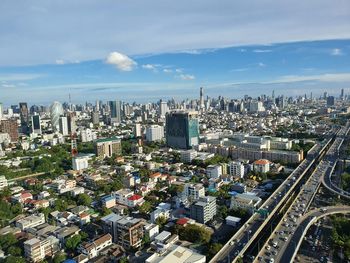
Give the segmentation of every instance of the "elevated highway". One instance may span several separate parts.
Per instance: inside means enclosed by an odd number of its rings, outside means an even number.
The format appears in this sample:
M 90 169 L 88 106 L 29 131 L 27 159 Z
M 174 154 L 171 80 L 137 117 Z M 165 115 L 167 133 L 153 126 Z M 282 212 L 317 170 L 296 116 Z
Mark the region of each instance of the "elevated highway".
M 265 215 L 261 213 L 255 212 L 240 229 L 236 232 L 216 255 L 211 259 L 210 263 L 219 262 L 234 262 L 239 258 L 243 256 L 245 252 L 252 244 L 261 232 L 271 223 L 271 219 L 276 215 L 285 204 L 286 201 L 299 190 L 297 186 L 300 186 L 300 182 L 305 179 L 305 175 L 310 175 L 324 155 L 334 139 L 333 136 L 319 144 L 316 144 L 308 153 L 307 157 L 287 178 L 272 194 L 261 206 L 259 210 L 263 210 Z

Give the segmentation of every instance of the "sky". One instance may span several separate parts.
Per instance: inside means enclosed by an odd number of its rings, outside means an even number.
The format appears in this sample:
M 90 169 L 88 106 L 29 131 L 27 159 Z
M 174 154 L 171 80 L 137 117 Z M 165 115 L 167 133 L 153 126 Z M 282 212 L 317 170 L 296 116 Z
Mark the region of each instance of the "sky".
M 24 101 L 37 104 L 48 104 L 55 100 L 67 101 L 70 93 L 72 102 L 77 103 L 88 101 L 117 99 L 125 101 L 145 102 L 173 98 L 177 99 L 198 98 L 200 86 L 204 86 L 205 95 L 239 98 L 246 94 L 253 96 L 272 93 L 288 95 L 320 94 L 327 90 L 329 94 L 339 95 L 341 87 L 350 94 L 350 2 L 346 0 L 279 1 L 275 0 L 223 0 L 219 1 L 199 0 L 176 1 L 160 0 L 129 1 L 109 0 L 74 0 L 70 1 L 48 0 L 1 0 L 0 5 L 0 101 L 7 105 Z

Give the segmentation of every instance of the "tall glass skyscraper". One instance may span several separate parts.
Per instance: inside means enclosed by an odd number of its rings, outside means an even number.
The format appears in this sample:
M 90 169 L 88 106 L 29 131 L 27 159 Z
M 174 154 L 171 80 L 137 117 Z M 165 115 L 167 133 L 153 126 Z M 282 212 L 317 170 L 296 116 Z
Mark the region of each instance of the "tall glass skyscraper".
M 62 106 L 60 102 L 55 101 L 51 106 L 50 109 L 51 122 L 53 130 L 55 131 L 59 131 L 59 119 L 62 114 L 63 116 L 64 111 Z
M 166 140 L 168 147 L 180 149 L 189 149 L 196 145 L 198 145 L 199 141 L 199 122 L 197 116 L 198 116 L 197 112 L 191 111 L 193 112 L 179 111 L 174 111 L 167 114 L 166 119 Z
M 110 115 L 111 124 L 116 123 L 121 123 L 121 102 L 119 101 L 109 101 Z

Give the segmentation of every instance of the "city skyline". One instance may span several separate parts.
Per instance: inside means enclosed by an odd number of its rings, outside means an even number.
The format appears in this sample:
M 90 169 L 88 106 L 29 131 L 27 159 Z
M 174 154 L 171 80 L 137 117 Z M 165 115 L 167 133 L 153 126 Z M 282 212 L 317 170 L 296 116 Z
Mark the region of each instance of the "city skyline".
M 21 1 L 22 9 L 12 2 L 1 2 L 0 9 L 4 10 L 0 30 L 0 100 L 10 104 L 20 101 L 39 104 L 48 104 L 55 100 L 66 101 L 70 94 L 73 102 L 78 103 L 96 99 L 107 100 L 111 98 L 127 101 L 145 102 L 171 98 L 180 99 L 197 97 L 197 88 L 203 86 L 210 97 L 216 94 L 236 98 L 244 95 L 257 96 L 263 92 L 270 93 L 274 89 L 277 95 L 297 95 L 307 90 L 315 95 L 322 94 L 325 89 L 331 94 L 342 88 L 346 91 L 350 86 L 350 44 L 349 21 L 350 11 L 345 1 L 308 1 L 304 3 L 277 4 L 270 0 L 252 2 L 248 5 L 243 1 L 222 1 L 219 6 L 208 1 L 181 3 L 153 0 L 148 3 L 121 3 L 117 1 L 106 7 L 93 0 L 62 5 L 58 2 L 37 1 L 33 3 Z M 317 7 L 317 12 L 309 12 Z M 16 15 L 22 20 L 14 20 Z M 79 5 L 79 12 L 74 11 Z

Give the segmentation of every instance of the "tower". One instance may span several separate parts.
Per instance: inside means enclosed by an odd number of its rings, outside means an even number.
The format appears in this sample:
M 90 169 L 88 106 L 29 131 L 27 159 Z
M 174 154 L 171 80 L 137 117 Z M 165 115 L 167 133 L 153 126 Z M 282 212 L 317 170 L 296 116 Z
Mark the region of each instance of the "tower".
M 205 107 L 204 100 L 203 90 L 203 87 L 200 87 L 200 108 L 202 111 Z

